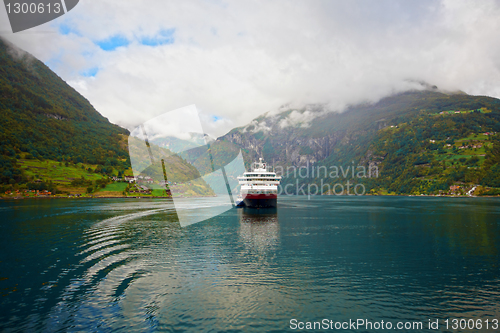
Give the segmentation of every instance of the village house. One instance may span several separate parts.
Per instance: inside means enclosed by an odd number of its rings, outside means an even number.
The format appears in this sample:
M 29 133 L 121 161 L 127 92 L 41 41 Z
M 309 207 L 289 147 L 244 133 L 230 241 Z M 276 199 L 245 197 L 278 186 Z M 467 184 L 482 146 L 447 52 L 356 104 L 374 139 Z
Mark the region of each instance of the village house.
M 136 189 L 137 190 L 133 190 L 129 192 L 132 193 L 144 193 L 146 194 L 151 193 L 151 189 L 150 189 L 146 186 L 142 185 L 142 186 L 135 185 Z
M 137 181 L 136 180 L 135 177 L 131 176 L 125 176 L 124 178 L 126 182 L 132 183 Z
M 140 183 L 145 183 L 152 184 L 153 182 L 153 178 L 149 176 L 138 176 L 138 178 L 137 182 Z

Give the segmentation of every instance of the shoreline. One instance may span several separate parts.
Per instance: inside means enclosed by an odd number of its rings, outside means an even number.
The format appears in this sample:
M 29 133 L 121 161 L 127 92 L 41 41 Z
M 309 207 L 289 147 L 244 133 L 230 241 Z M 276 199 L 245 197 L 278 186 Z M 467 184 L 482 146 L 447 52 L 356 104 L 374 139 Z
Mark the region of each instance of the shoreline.
M 149 198 L 149 199 L 153 198 L 157 199 L 159 198 L 168 199 L 172 199 L 172 197 L 160 196 L 132 196 L 114 195 L 92 196 L 78 196 L 57 195 L 53 196 L 0 196 L 0 200 L 4 199 L 18 199 L 16 200 L 24 199 L 91 199 L 114 198 L 125 198 L 136 199 Z M 216 197 L 212 195 L 213 196 L 182 196 L 176 198 L 203 198 Z
M 119 198 L 126 199 L 167 199 L 171 201 L 172 197 L 156 196 L 91 196 L 78 197 L 74 196 L 70 197 L 66 196 L 41 196 L 37 197 L 0 197 L 0 200 L 13 200 L 36 199 L 41 199 L 45 200 L 50 199 L 115 199 Z M 365 195 L 317 195 L 311 197 L 321 197 L 325 196 L 330 197 L 393 197 L 414 197 L 418 198 L 425 197 L 432 197 L 455 198 L 500 198 L 500 195 L 493 196 L 489 195 L 479 196 L 455 196 L 433 195 L 376 195 L 369 194 Z M 208 198 L 214 196 L 196 196 L 194 197 L 181 197 L 184 198 Z M 293 195 L 288 197 L 294 197 Z

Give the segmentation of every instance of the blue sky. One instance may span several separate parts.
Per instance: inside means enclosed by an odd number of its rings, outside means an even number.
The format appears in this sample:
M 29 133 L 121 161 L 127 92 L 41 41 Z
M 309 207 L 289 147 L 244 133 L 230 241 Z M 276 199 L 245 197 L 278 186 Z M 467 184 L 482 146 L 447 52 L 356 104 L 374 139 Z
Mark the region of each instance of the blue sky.
M 107 51 L 112 51 L 119 47 L 124 47 L 129 45 L 130 41 L 125 37 L 121 35 L 115 35 L 110 37 L 103 40 L 97 41 L 95 42 L 102 50 Z
M 158 46 L 162 45 L 173 44 L 175 40 L 174 37 L 175 29 L 162 29 L 157 33 L 153 35 L 147 35 L 139 36 L 134 38 L 137 42 L 143 45 L 150 46 Z M 129 45 L 132 41 L 123 35 L 117 34 L 102 40 L 95 41 L 95 44 L 99 46 L 102 50 L 107 51 L 113 51 L 119 47 L 125 47 Z M 70 31 L 68 29 L 64 31 Z
M 80 74 L 85 77 L 95 77 L 97 74 L 99 70 L 99 68 L 97 67 L 93 67 L 86 70 L 81 71 Z
M 59 25 L 59 33 L 63 35 L 67 35 L 71 33 L 75 33 L 75 32 L 68 24 L 62 23 L 60 24 Z
M 132 43 L 137 43 L 144 46 L 157 47 L 163 45 L 173 44 L 175 40 L 174 36 L 175 32 L 175 28 L 168 29 L 161 29 L 156 33 L 149 35 L 139 35 L 129 39 L 122 34 L 116 34 L 100 40 L 95 40 L 92 42 L 102 50 L 108 52 L 114 51 L 119 48 L 126 48 Z M 70 24 L 72 22 L 62 22 L 59 24 L 54 24 L 57 28 L 59 33 L 66 36 L 73 35 L 80 37 L 84 37 L 78 29 Z M 78 71 L 78 74 L 84 77 L 95 77 L 99 71 L 99 66 L 94 66 L 90 64 L 90 67 L 85 68 Z M 59 54 L 46 62 L 46 64 L 54 69 L 61 65 L 61 54 Z M 91 64 L 95 52 L 83 51 L 82 56 L 88 59 Z
M 175 29 L 162 29 L 156 35 L 152 36 L 143 36 L 139 38 L 139 42 L 143 45 L 152 46 L 156 46 L 169 44 L 173 44 L 175 40 L 174 37 Z
M 412 2 L 376 1 L 283 0 L 265 1 L 251 0 L 238 2 L 193 0 L 179 1 L 150 0 L 147 7 L 140 1 L 120 2 L 119 8 L 114 0 L 82 1 L 71 11 L 55 20 L 24 33 L 3 36 L 40 59 L 90 101 L 96 109 L 113 122 L 130 128 L 167 111 L 194 104 L 215 124 L 222 127 L 215 129 L 217 136 L 236 126 L 244 125 L 265 112 L 276 112 L 284 105 L 299 107 L 309 103 L 324 103 L 331 112 L 341 112 L 349 104 L 375 101 L 389 94 L 414 88 L 411 82 L 425 81 L 447 91 L 461 90 L 470 94 L 500 97 L 500 41 L 497 36 L 500 29 L 500 2 L 492 0 L 474 2 L 442 0 Z M 8 31 L 6 13 L 0 10 L 0 31 Z

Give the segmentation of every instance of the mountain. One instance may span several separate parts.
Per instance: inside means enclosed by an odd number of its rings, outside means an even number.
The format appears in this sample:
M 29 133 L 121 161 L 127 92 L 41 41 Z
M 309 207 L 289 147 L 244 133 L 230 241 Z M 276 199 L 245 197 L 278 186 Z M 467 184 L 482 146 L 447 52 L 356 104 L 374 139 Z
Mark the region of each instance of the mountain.
M 500 100 L 483 96 L 472 96 L 462 93 L 445 93 L 428 84 L 425 90 L 406 92 L 387 97 L 377 102 L 349 106 L 344 112 L 333 112 L 325 105 L 318 104 L 295 108 L 284 107 L 256 118 L 248 125 L 234 129 L 207 146 L 200 146 L 202 137 L 193 136 L 191 141 L 168 138 L 151 144 L 154 149 L 165 149 L 166 170 L 173 175 L 168 181 L 186 183 L 235 159 L 241 148 L 248 166 L 259 157 L 263 157 L 283 175 L 282 188 L 288 188 L 290 193 L 301 193 L 303 186 L 315 185 L 318 193 L 349 193 L 349 184 L 363 188 L 363 193 L 382 194 L 427 194 L 472 192 L 487 194 L 500 194 Z M 60 191 L 95 191 L 100 187 L 108 188 L 109 177 L 131 174 L 128 146 L 128 131 L 111 123 L 96 111 L 89 102 L 42 63 L 27 53 L 0 39 L 0 191 L 33 188 Z M 185 194 L 206 195 L 212 193 L 207 184 L 200 182 L 195 190 L 186 188 Z M 161 178 L 163 171 L 158 164 L 146 171 Z
M 149 140 L 160 147 L 165 148 L 175 153 L 178 153 L 187 150 L 202 146 L 206 144 L 206 139 L 207 135 L 196 133 L 189 133 L 191 139 L 187 140 L 180 139 L 172 136 L 167 137 L 163 137 Z M 213 140 L 210 136 L 209 139 Z
M 97 111 L 88 101 L 41 62 L 29 54 L 0 38 L 0 191 L 26 189 L 48 189 L 52 192 L 76 192 L 93 191 L 106 186 L 110 176 L 120 176 L 131 173 L 128 145 L 129 131 L 111 123 Z M 186 173 L 194 177 L 198 170 L 180 158 L 173 157 L 167 167 L 171 174 L 182 177 Z M 198 186 L 200 193 L 210 193 L 210 188 L 204 183 Z M 124 185 L 118 187 L 120 192 L 125 189 Z M 178 180 L 174 175 L 172 181 Z
M 127 168 L 127 153 L 123 143 L 128 131 L 111 123 L 96 111 L 89 102 L 42 63 L 27 53 L 0 39 L 0 108 L 1 112 L 0 125 L 1 156 L 13 157 L 19 160 L 20 154 L 28 158 L 40 158 L 66 162 L 96 164 L 123 169 Z M 7 169 L 0 173 L 1 180 L 5 183 L 13 179 L 16 183 L 26 181 L 17 168 L 11 175 Z
M 217 140 L 218 145 L 234 145 L 244 151 L 246 161 L 254 161 L 260 156 L 277 167 L 277 171 L 284 174 L 282 185 L 293 184 L 294 192 L 303 184 L 315 184 L 319 187 L 326 184 L 319 193 L 331 192 L 333 186 L 340 183 L 345 190 L 347 180 L 354 184 L 363 184 L 366 192 L 382 194 L 434 194 L 447 192 L 454 183 L 462 189 L 478 185 L 486 187 L 500 187 L 500 179 L 495 172 L 499 171 L 499 142 L 496 133 L 500 131 L 500 100 L 482 96 L 472 96 L 462 93 L 443 93 L 433 87 L 428 90 L 407 92 L 387 97 L 374 104 L 364 104 L 351 106 L 342 113 L 332 112 L 323 105 L 308 105 L 299 109 L 283 109 L 258 117 L 246 126 L 234 129 Z M 370 165 L 378 175 L 367 176 Z M 303 168 L 302 176 L 296 174 Z

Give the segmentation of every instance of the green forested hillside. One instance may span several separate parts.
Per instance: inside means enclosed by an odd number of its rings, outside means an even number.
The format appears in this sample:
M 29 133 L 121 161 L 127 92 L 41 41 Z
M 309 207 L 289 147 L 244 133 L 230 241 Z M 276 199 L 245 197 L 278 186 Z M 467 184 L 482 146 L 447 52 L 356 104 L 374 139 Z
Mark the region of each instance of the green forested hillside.
M 352 106 L 342 113 L 326 112 L 318 105 L 260 117 L 248 125 L 233 130 L 218 140 L 232 143 L 244 150 L 247 162 L 262 156 L 269 162 L 285 171 L 281 185 L 294 184 L 288 190 L 293 193 L 303 184 L 329 184 L 330 188 L 336 184 L 363 184 L 367 193 L 380 194 L 429 194 L 450 193 L 450 186 L 461 186 L 452 193 L 462 193 L 474 188 L 476 193 L 495 194 L 500 186 L 499 169 L 500 155 L 498 137 L 500 130 L 500 100 L 483 96 L 472 96 L 462 93 L 448 94 L 435 90 L 411 91 L 388 97 L 376 103 Z M 370 167 L 378 169 L 378 177 L 362 177 L 364 173 L 357 174 L 361 169 Z M 320 176 L 311 174 L 313 167 L 339 171 Z M 303 177 L 286 171 L 309 167 L 309 176 Z M 295 118 L 303 121 L 290 125 L 285 123 L 295 113 Z M 318 192 L 324 193 L 328 191 L 328 185 Z M 351 173 L 354 165 L 355 173 Z
M 128 134 L 127 130 L 112 124 L 95 110 L 89 102 L 42 63 L 31 56 L 0 40 L 0 136 L 1 152 L 0 179 L 2 183 L 22 183 L 29 180 L 20 171 L 17 161 L 22 158 L 48 159 L 57 161 L 101 165 L 105 172 L 114 169 L 124 170 L 128 167 L 127 154 L 122 135 Z
M 445 93 L 433 90 L 411 91 L 387 97 L 376 103 L 355 105 L 340 113 L 330 112 L 321 105 L 313 105 L 260 116 L 246 126 L 234 129 L 210 145 L 211 158 L 206 147 L 194 148 L 172 158 L 165 158 L 166 170 L 173 177 L 168 181 L 186 183 L 199 176 L 197 169 L 203 174 L 234 159 L 241 148 L 248 168 L 259 156 L 283 170 L 290 168 L 320 168 L 350 170 L 321 176 L 310 173 L 305 177 L 284 173 L 282 185 L 323 184 L 362 184 L 369 194 L 426 194 L 453 193 L 500 194 L 500 100 L 483 96 L 472 96 L 462 93 Z M 116 188 L 105 184 L 109 176 L 131 175 L 127 136 L 128 131 L 110 123 L 95 110 L 90 103 L 43 64 L 31 56 L 0 40 L 0 190 L 33 189 L 70 192 L 76 188 L 81 192 L 91 192 L 101 188 Z M 361 177 L 357 174 L 358 168 L 377 168 L 377 177 Z M 193 193 L 200 195 L 213 193 L 203 181 Z M 146 170 L 157 178 L 162 178 L 163 171 L 158 165 Z M 148 157 L 138 154 L 139 159 Z M 319 193 L 329 192 L 322 188 Z
M 380 175 L 378 179 L 372 179 L 367 181 L 374 193 L 389 192 L 400 194 L 430 194 L 449 193 L 451 185 L 460 186 L 462 191 L 475 185 L 481 185 L 483 194 L 495 194 L 496 190 L 486 190 L 483 188 L 500 188 L 500 141 L 497 133 L 500 129 L 500 113 L 484 113 L 478 110 L 469 113 L 429 114 L 423 113 L 396 126 L 385 128 L 380 131 L 370 147 L 371 156 L 369 160 L 379 158 Z
M 115 186 L 106 186 L 112 176 L 132 175 L 128 146 L 128 130 L 112 124 L 94 109 L 89 102 L 42 63 L 27 53 L 0 39 L 0 195 L 14 191 L 25 194 L 27 190 L 45 190 L 52 193 L 86 193 L 119 188 Z M 173 157 L 166 161 L 166 168 L 171 174 L 182 177 L 197 170 L 182 159 Z M 202 181 L 197 185 L 195 194 L 211 193 L 210 188 Z

